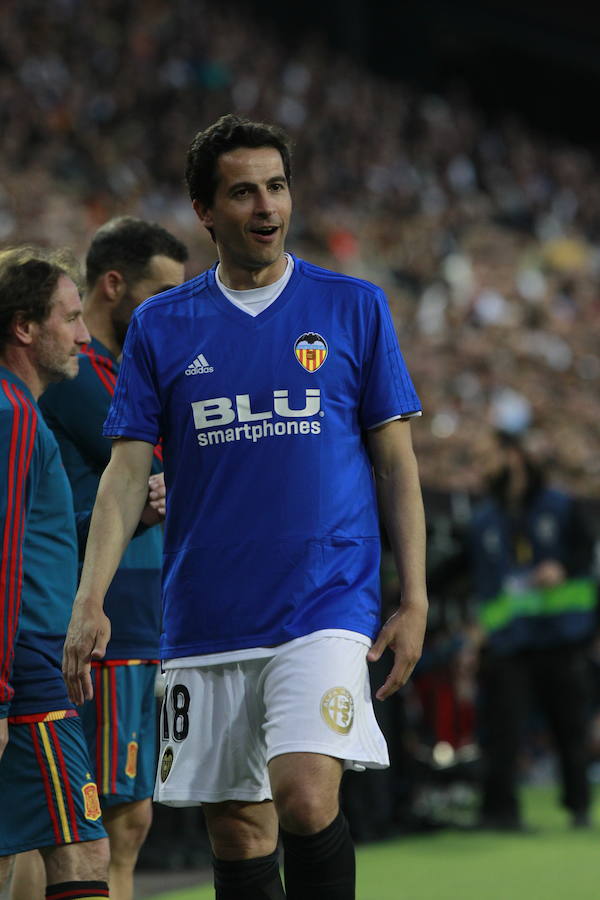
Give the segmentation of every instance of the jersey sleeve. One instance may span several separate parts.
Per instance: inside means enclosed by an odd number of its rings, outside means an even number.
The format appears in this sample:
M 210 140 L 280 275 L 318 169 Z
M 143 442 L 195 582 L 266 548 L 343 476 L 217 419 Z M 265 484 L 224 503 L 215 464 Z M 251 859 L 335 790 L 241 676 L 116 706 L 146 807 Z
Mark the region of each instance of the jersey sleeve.
M 363 376 L 359 414 L 361 426 L 366 429 L 373 428 L 395 418 L 410 417 L 421 413 L 421 405 L 400 350 L 399 344 L 387 301 L 383 292 L 376 292 L 368 324 L 364 352 Z
M 23 550 L 25 526 L 32 495 L 31 474 L 37 427 L 37 412 L 32 402 L 12 383 L 3 381 L 1 387 L 3 407 L 0 411 L 0 532 L 1 548 L 0 571 L 0 718 L 5 718 L 14 692 L 10 682 L 14 653 L 14 647 L 19 625 L 23 579 Z
M 152 357 L 145 334 L 138 318 L 135 313 L 128 330 L 123 352 L 122 362 L 112 402 L 104 424 L 103 433 L 106 437 L 123 437 L 145 441 L 154 445 L 158 444 L 160 436 L 160 421 L 161 407 Z

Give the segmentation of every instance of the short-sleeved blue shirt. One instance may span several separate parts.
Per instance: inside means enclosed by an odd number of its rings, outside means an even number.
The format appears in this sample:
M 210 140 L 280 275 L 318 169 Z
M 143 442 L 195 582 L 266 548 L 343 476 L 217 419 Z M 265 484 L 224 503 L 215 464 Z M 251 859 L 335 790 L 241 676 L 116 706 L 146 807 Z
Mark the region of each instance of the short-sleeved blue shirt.
M 113 401 L 103 433 L 156 443 L 163 438 L 167 504 L 163 572 L 163 631 L 161 652 L 164 659 L 278 644 L 321 629 L 340 628 L 373 637 L 379 626 L 379 528 L 373 477 L 364 439 L 365 431 L 389 420 L 418 413 L 421 407 L 400 351 L 384 292 L 370 283 L 324 270 L 294 257 L 294 272 L 280 297 L 255 318 L 231 304 L 216 285 L 214 268 L 174 289 L 146 301 L 137 309 L 130 326 Z

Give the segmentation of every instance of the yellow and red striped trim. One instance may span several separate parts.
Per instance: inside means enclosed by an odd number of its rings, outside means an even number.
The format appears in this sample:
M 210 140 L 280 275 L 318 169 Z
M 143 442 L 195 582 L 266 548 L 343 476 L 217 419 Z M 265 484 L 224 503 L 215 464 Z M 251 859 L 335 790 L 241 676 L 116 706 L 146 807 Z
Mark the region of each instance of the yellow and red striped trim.
M 56 721 L 64 719 L 78 716 L 77 709 L 67 709 L 65 710 L 57 710 L 49 712 L 31 714 L 27 715 L 13 716 L 8 717 L 9 724 L 27 724 Z
M 74 799 L 64 757 L 54 722 L 45 722 L 31 723 L 29 726 L 35 753 L 42 777 L 46 799 L 54 833 L 56 844 L 69 844 L 80 840 L 77 824 Z

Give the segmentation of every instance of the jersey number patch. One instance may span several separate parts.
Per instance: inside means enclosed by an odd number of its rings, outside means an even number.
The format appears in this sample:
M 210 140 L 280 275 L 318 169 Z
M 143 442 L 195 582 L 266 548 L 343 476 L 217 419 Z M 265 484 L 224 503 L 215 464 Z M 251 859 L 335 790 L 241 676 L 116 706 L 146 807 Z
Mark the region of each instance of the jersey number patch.
M 175 741 L 182 742 L 189 734 L 189 720 L 190 696 L 188 688 L 184 685 L 175 684 L 170 691 L 166 688 L 162 711 L 162 731 L 164 740 L 169 740 L 170 736 L 169 720 L 171 719 L 172 736 Z

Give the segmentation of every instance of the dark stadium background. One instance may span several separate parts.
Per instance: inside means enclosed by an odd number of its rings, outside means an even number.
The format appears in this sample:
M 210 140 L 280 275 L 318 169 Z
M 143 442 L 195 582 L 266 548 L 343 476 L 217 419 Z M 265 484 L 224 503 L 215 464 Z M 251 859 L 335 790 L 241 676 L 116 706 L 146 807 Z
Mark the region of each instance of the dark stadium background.
M 600 12 L 587 2 L 520 2 L 513 0 L 403 0 L 394 3 L 357 0 L 305 0 L 301 3 L 247 2 L 240 5 L 280 34 L 283 41 L 295 42 L 297 34 L 319 34 L 330 44 L 363 63 L 374 72 L 430 90 L 466 87 L 476 104 L 493 112 L 518 111 L 543 132 L 598 145 L 600 135 L 596 112 L 600 82 Z

